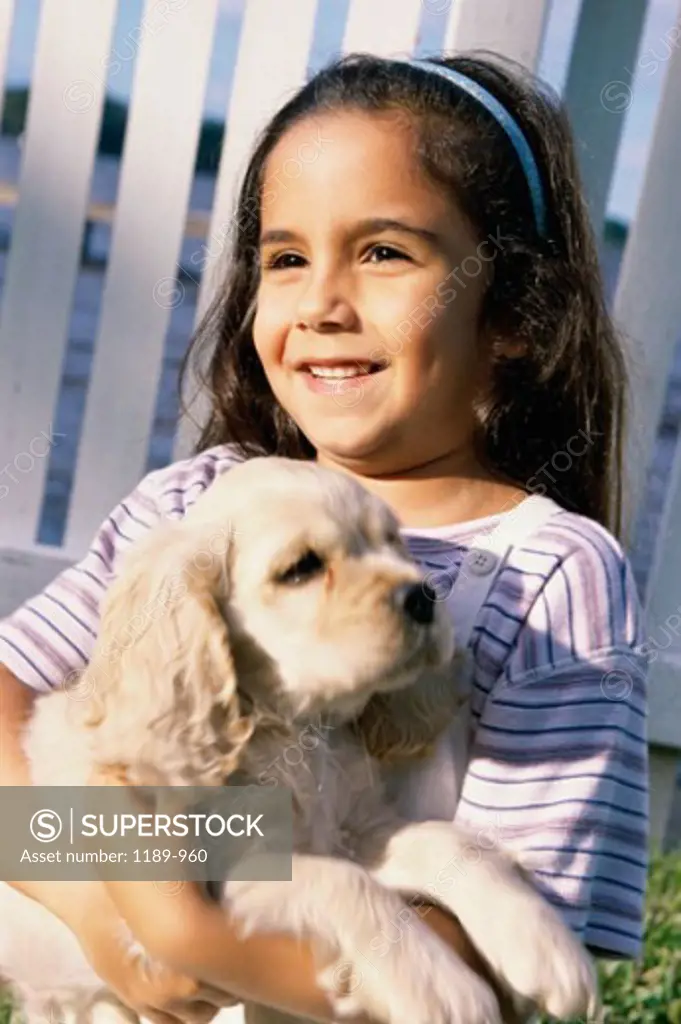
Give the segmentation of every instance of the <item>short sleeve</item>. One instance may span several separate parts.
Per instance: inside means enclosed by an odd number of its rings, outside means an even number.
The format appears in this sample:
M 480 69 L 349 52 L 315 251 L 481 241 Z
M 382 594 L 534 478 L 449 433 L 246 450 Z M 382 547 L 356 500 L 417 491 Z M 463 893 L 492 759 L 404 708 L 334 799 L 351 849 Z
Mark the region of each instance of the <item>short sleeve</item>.
M 156 489 L 157 474 L 151 472 L 126 499 L 119 503 L 98 529 L 86 555 L 81 561 L 63 571 L 40 593 L 28 600 L 9 616 L 0 621 L 0 661 L 22 681 L 36 690 L 46 692 L 60 685 L 70 674 L 83 668 L 90 659 L 98 629 L 101 598 L 115 574 L 121 553 L 152 527 L 160 518 Z
M 558 562 L 537 595 L 519 631 L 504 668 L 481 707 L 456 819 L 474 830 L 492 834 L 531 871 L 541 889 L 584 942 L 601 956 L 635 958 L 641 953 L 648 858 L 648 764 L 646 692 L 647 662 L 641 651 L 642 614 L 628 563 L 613 539 L 594 553 L 586 543 Z

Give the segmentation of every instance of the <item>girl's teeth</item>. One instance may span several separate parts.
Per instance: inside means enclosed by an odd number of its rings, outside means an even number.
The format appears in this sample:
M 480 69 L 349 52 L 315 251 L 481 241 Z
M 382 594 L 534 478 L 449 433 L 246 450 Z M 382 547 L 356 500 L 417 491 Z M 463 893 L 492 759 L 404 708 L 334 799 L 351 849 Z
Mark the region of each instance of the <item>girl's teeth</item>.
M 315 367 L 309 366 L 309 372 L 314 376 L 334 378 L 341 378 L 352 377 L 367 373 L 371 370 L 369 366 L 361 367 Z

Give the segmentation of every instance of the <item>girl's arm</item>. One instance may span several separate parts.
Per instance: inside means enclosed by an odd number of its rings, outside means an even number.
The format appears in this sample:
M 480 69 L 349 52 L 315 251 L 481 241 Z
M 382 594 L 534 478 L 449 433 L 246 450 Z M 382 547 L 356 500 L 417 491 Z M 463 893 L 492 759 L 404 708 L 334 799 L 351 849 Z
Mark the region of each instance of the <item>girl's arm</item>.
M 284 1012 L 321 1021 L 333 1021 L 328 999 L 315 982 L 316 971 L 310 944 L 282 935 L 268 935 L 239 938 L 222 909 L 204 900 L 198 887 L 186 882 L 175 895 L 163 895 L 153 882 L 116 882 L 105 883 L 113 900 L 135 934 L 150 954 L 168 963 L 177 970 L 192 975 L 213 986 L 233 993 L 242 999 L 276 1007 Z M 455 919 L 439 908 L 424 902 L 418 915 L 492 987 L 500 1003 L 504 1024 L 519 1024 L 507 997 L 499 991 L 482 960 Z
M 37 694 L 33 689 L 19 681 L 4 665 L 0 664 L 0 786 L 31 786 L 30 768 L 21 744 L 21 735 L 32 713 Z M 49 882 L 31 881 L 9 882 L 16 889 L 37 901 L 59 916 L 72 896 L 64 886 Z

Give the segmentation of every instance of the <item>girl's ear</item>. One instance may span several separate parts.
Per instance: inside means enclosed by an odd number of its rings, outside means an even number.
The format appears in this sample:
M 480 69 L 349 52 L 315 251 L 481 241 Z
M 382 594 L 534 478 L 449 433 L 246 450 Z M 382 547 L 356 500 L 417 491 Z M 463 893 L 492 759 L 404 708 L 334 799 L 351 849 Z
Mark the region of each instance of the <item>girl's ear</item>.
M 143 755 L 150 764 L 157 758 L 167 779 L 174 774 L 169 759 L 180 757 L 200 774 L 224 757 L 220 772 L 234 759 L 250 726 L 241 715 L 227 619 L 230 590 L 231 536 L 224 532 L 217 544 L 215 527 L 182 523 L 164 523 L 131 549 L 103 602 L 101 629 L 87 673 L 90 697 L 81 709 L 83 725 L 98 729 L 94 752 L 100 763 L 132 764 Z
M 425 672 L 415 684 L 397 691 L 375 695 L 352 725 L 352 729 L 362 742 L 369 754 L 387 765 L 426 757 L 432 753 L 440 735 L 451 722 L 465 697 L 456 682 L 463 659 L 456 656 L 446 669 Z

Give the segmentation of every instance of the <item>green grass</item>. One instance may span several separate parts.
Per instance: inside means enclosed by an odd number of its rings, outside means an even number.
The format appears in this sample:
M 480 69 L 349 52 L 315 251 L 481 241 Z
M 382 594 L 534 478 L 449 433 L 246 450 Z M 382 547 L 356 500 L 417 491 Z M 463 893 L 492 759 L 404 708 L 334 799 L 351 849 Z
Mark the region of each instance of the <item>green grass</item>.
M 653 857 L 649 874 L 644 951 L 640 963 L 618 962 L 603 963 L 599 965 L 605 1024 L 681 1024 L 681 850 L 665 855 L 657 855 Z
M 658 854 L 653 858 L 650 871 L 647 899 L 646 936 L 643 955 L 639 964 L 611 962 L 600 964 L 601 988 L 604 1005 L 604 1021 L 608 1024 L 681 1024 L 681 850 L 663 856 Z M 11 1013 L 9 1001 L 0 989 L 0 1024 L 9 1024 Z
M 11 1005 L 5 993 L 0 988 L 0 1024 L 9 1024 L 11 1013 Z

